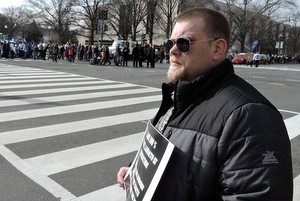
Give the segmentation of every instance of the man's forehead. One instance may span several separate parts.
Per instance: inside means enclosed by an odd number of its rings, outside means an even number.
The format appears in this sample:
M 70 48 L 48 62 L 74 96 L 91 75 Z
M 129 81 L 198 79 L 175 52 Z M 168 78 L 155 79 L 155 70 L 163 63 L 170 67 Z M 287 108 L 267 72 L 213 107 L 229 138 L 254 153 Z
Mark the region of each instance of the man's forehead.
M 182 36 L 193 36 L 204 35 L 204 31 L 203 27 L 202 22 L 198 21 L 192 21 L 188 20 L 190 21 L 184 21 L 176 22 L 176 23 L 172 32 L 172 37 L 177 37 L 175 38 Z

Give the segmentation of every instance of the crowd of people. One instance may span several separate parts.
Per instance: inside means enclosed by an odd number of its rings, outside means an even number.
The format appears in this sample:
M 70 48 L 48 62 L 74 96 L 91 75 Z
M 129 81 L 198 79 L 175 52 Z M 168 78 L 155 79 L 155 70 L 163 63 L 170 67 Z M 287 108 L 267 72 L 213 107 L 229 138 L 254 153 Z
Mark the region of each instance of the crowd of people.
M 92 45 L 72 44 L 68 42 L 64 44 L 51 43 L 39 43 L 15 42 L 7 42 L 5 41 L 0 43 L 0 58 L 12 59 L 19 58 L 23 59 L 46 60 L 51 60 L 56 63 L 59 60 L 66 60 L 70 62 L 79 61 L 84 61 L 88 62 L 93 65 L 111 65 L 111 59 L 115 65 L 124 66 L 128 66 L 128 60 L 133 60 L 133 67 L 144 67 L 143 62 L 146 62 L 145 67 L 155 68 L 155 63 L 159 61 L 161 63 L 166 59 L 166 55 L 163 47 L 158 47 L 151 44 L 147 44 L 141 45 L 137 44 L 132 50 L 131 53 L 127 44 L 123 47 L 117 47 L 116 52 L 110 53 L 107 45 L 102 45 L 101 47 L 97 45 Z
M 54 43 L 52 44 L 42 43 L 34 44 L 36 43 L 14 42 L 2 42 L 0 45 L 0 58 L 7 58 L 12 59 L 16 58 L 27 59 L 33 59 L 46 60 L 51 59 L 56 62 L 59 58 L 63 60 L 66 59 L 71 62 L 73 62 L 76 60 L 89 60 L 92 56 L 92 47 L 89 45 L 84 46 L 82 45 L 77 45 L 68 43 L 62 44 L 58 44 Z
M 44 60 L 51 59 L 57 62 L 58 59 L 66 59 L 71 62 L 75 60 L 76 56 L 76 52 L 80 49 L 77 48 L 80 47 L 73 44 L 65 43 L 67 44 L 61 44 L 59 45 L 55 43 L 51 44 L 44 43 L 40 43 L 36 44 L 37 43 L 23 42 L 24 41 L 18 42 L 7 42 L 5 41 L 0 43 L 0 58 L 13 59 L 17 58 L 26 59 Z M 80 57 L 77 58 L 80 59 Z
M 35 43 L 7 41 L 2 41 L 0 44 L 0 58 L 12 59 L 19 58 L 23 59 L 46 60 L 51 60 L 56 63 L 59 60 L 66 60 L 70 62 L 79 61 L 84 61 L 88 62 L 92 65 L 111 65 L 113 63 L 118 66 L 128 66 L 128 61 L 133 60 L 133 67 L 144 67 L 143 62 L 146 62 L 145 67 L 149 67 L 154 68 L 156 62 L 162 63 L 164 60 L 167 64 L 169 60 L 169 56 L 165 51 L 164 47 L 160 46 L 155 46 L 151 44 L 142 44 L 144 45 L 137 44 L 130 52 L 128 45 L 125 44 L 124 47 L 117 47 L 116 52 L 113 53 L 109 51 L 108 45 L 101 45 L 103 46 L 93 45 L 73 44 L 68 42 L 63 44 L 51 43 Z M 294 56 L 270 54 L 261 54 L 245 53 L 244 57 L 246 61 L 244 64 L 258 66 L 258 64 L 291 64 L 300 63 L 300 56 Z M 231 60 L 238 54 L 230 53 L 226 56 Z

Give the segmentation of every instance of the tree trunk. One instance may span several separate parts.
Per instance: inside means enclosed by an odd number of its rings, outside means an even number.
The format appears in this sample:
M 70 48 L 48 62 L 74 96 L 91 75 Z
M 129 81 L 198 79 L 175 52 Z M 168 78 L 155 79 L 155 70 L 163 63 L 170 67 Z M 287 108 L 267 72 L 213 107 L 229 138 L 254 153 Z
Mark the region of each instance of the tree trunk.
M 170 37 L 172 28 L 172 19 L 171 21 L 172 16 L 170 16 L 172 15 L 168 16 L 167 22 L 166 37 L 168 39 Z
M 149 1 L 148 6 L 148 14 L 147 12 L 148 17 L 147 22 L 148 20 L 147 25 L 147 26 L 149 37 L 149 42 L 151 45 L 153 41 L 154 29 L 154 21 L 156 10 L 157 4 L 156 0 L 152 0 L 154 1 Z
M 246 36 L 241 36 L 240 45 L 241 43 L 240 52 L 244 52 L 245 48 L 245 42 Z
M 136 34 L 137 30 L 136 32 L 137 27 L 133 26 L 135 27 L 132 27 L 132 41 L 136 41 Z
M 94 30 L 96 29 L 92 28 L 90 31 L 90 35 L 89 39 L 90 41 L 90 45 L 93 45 L 94 43 Z M 102 31 L 102 30 L 101 29 L 101 31 Z

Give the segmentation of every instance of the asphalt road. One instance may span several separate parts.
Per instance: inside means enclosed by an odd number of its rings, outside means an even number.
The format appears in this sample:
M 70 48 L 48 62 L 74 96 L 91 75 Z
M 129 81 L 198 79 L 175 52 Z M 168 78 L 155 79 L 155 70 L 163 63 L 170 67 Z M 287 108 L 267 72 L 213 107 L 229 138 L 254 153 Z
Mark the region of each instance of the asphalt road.
M 133 158 L 137 149 L 148 118 L 152 117 L 160 103 L 160 87 L 162 82 L 166 81 L 165 76 L 168 68 L 168 64 L 157 64 L 155 68 L 142 68 L 107 66 L 93 66 L 83 62 L 70 63 L 63 61 L 56 63 L 49 61 L 17 60 L 0 60 L 0 193 L 0 200 L 8 201 L 29 200 L 88 200 L 101 200 L 108 201 L 122 200 L 124 192 L 115 185 L 116 173 L 119 167 L 128 164 Z M 274 104 L 282 114 L 289 130 L 292 148 L 293 166 L 296 196 L 299 196 L 300 154 L 300 120 L 300 65 L 277 65 L 263 66 L 252 68 L 245 66 L 235 66 L 235 72 L 252 84 Z

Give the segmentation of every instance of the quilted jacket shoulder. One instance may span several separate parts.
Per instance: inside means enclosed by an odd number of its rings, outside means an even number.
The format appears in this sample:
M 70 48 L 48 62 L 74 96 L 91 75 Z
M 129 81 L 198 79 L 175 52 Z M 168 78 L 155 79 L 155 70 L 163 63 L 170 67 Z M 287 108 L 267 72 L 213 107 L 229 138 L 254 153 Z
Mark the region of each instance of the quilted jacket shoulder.
M 286 129 L 280 114 L 272 104 L 252 86 L 238 76 L 234 74 L 232 64 L 226 61 L 210 72 L 201 76 L 192 83 L 178 83 L 175 87 L 175 99 L 170 105 L 170 89 L 165 96 L 160 111 L 164 111 L 174 104 L 175 111 L 163 133 L 177 148 L 159 185 L 158 190 L 153 200 L 170 200 L 174 201 L 195 200 L 207 201 L 220 200 L 292 200 L 292 177 L 290 145 Z M 161 116 L 164 112 L 159 112 L 154 121 Z M 265 159 L 268 154 L 269 160 Z

